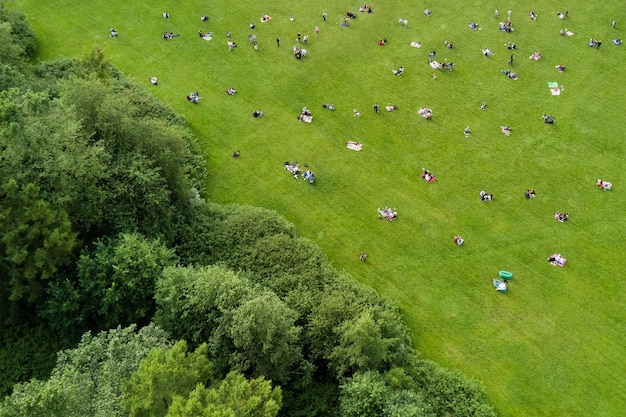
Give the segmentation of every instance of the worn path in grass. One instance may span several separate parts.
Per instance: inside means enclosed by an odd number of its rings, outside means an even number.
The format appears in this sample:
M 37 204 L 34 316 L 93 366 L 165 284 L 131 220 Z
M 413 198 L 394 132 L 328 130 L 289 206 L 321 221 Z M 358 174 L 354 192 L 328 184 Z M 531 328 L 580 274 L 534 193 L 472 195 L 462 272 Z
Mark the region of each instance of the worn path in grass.
M 93 0 L 80 2 L 16 0 L 9 5 L 26 12 L 40 39 L 40 59 L 84 55 L 94 46 L 102 46 L 113 63 L 186 116 L 204 148 L 211 177 L 206 189 L 212 200 L 257 205 L 277 210 L 297 225 L 301 234 L 316 241 L 340 270 L 344 270 L 399 303 L 415 335 L 415 345 L 425 356 L 482 381 L 498 412 L 505 416 L 618 416 L 626 409 L 624 281 L 625 192 L 623 123 L 625 110 L 624 47 L 611 45 L 609 40 L 626 35 L 626 17 L 622 1 L 610 0 L 598 7 L 581 1 L 570 2 L 568 18 L 558 20 L 559 2 L 512 2 L 514 33 L 498 32 L 498 21 L 505 18 L 508 5 L 499 8 L 501 19 L 494 19 L 492 2 L 443 2 L 426 18 L 421 7 L 396 0 L 373 5 L 373 15 L 358 12 L 359 4 L 271 2 L 207 2 Z M 287 160 L 309 165 L 319 179 L 313 187 L 288 175 L 281 165 Z M 494 292 L 490 279 L 502 268 L 514 273 L 507 295 Z M 435 49 L 438 59 L 456 63 L 454 72 L 435 72 L 427 65 L 429 51 Z M 511 53 L 503 44 L 516 41 L 514 68 L 521 78 L 514 82 L 501 74 Z M 309 34 L 308 54 L 300 62 L 291 57 L 297 33 Z M 377 221 L 376 208 L 389 205 L 399 210 L 397 222 Z M 565 268 L 550 267 L 545 258 L 557 250 L 570 259 Z M 304 105 L 313 110 L 314 123 L 302 124 L 295 119 Z M 399 105 L 397 112 L 373 114 L 372 103 Z M 615 183 L 613 192 L 602 192 L 593 185 L 598 177 Z M 339 25 L 346 9 L 359 14 L 348 29 Z M 565 87 L 560 97 L 551 97 L 546 86 L 552 80 Z M 196 89 L 204 96 L 197 107 L 185 101 L 185 95 Z M 433 185 L 418 178 L 423 166 L 438 175 Z M 570 222 L 562 225 L 552 218 L 553 211 L 571 212 Z M 432 108 L 435 116 L 428 122 L 415 113 L 422 105 Z M 364 143 L 361 153 L 345 149 L 347 139 Z M 495 194 L 495 201 L 483 203 L 477 198 L 481 189 Z M 535 188 L 538 198 L 528 202 L 521 196 L 526 188 Z M 600 50 L 585 46 L 590 36 L 604 41 Z M 260 51 L 254 51 L 246 36 L 251 32 L 257 35 Z M 198 30 L 215 32 L 212 42 L 200 40 Z M 556 115 L 555 125 L 541 123 L 543 112 Z M 467 244 L 456 248 L 451 238 L 461 233 Z M 229 53 L 225 32 L 240 46 Z M 162 31 L 180 33 L 180 37 L 164 42 Z M 390 70 L 403 65 L 407 72 L 396 78 Z M 501 135 L 500 125 L 512 126 L 511 137 Z M 112 25 L 121 33 L 115 40 L 107 37 Z M 535 50 L 543 53 L 540 62 L 527 59 Z M 361 250 L 371 254 L 364 264 L 357 260 Z M 274 18 L 264 25 L 258 21 L 263 12 Z M 250 115 L 257 107 L 266 113 L 257 120 Z M 480 31 L 469 31 L 467 22 L 479 22 Z M 157 88 L 147 84 L 151 75 L 160 78 Z M 533 8 L 539 17 L 533 23 L 526 15 Z M 468 124 L 473 132 L 468 140 L 461 133 Z M 482 56 L 481 48 L 493 49 L 494 57 Z M 334 113 L 322 108 L 322 102 L 336 105 Z M 235 96 L 225 95 L 229 85 L 239 90 Z M 553 68 L 559 63 L 568 67 L 562 75 Z M 399 16 L 408 20 L 408 28 L 397 23 Z M 381 48 L 376 42 L 384 36 L 389 42 Z M 422 48 L 411 48 L 410 41 L 421 41 Z M 558 36 L 565 27 L 575 36 Z M 454 43 L 454 50 L 445 48 L 444 39 Z M 233 150 L 241 150 L 240 159 L 230 157 Z M 361 118 L 353 117 L 353 107 L 361 111 Z

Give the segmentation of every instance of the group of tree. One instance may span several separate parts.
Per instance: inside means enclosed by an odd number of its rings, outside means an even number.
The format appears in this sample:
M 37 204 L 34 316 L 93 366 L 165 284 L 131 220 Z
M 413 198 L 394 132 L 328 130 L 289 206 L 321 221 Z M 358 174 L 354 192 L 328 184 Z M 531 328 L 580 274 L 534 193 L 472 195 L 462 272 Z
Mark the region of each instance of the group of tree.
M 335 270 L 316 244 L 298 236 L 293 225 L 274 212 L 249 206 L 221 205 L 203 200 L 201 191 L 206 181 L 205 161 L 185 120 L 110 65 L 98 48 L 81 60 L 64 58 L 35 64 L 36 40 L 24 17 L 0 5 L 0 286 L 0 372 L 4 377 L 0 390 L 6 397 L 0 404 L 0 416 L 408 416 L 495 416 L 478 383 L 418 356 L 398 309 L 366 286 Z

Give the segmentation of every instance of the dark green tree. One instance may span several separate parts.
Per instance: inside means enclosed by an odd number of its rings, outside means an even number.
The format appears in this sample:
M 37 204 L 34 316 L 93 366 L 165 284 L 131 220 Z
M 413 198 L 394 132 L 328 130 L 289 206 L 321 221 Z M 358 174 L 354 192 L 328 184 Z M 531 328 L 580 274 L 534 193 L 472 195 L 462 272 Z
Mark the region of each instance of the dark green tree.
M 236 349 L 232 354 L 232 364 L 235 369 L 249 373 L 255 377 L 263 376 L 279 383 L 284 383 L 290 380 L 292 372 L 306 373 L 306 365 L 302 363 L 301 347 L 299 337 L 302 329 L 294 324 L 298 314 L 290 309 L 273 293 L 264 293 L 242 304 L 234 313 L 232 319 L 230 336 Z
M 435 415 L 417 392 L 405 389 L 394 389 L 388 382 L 386 376 L 375 371 L 368 371 L 363 373 L 357 373 L 345 383 L 341 387 L 340 410 L 342 417 L 367 417 L 371 416 L 390 417 L 434 417 Z
M 71 230 L 71 226 L 67 214 L 62 210 L 56 210 L 40 198 L 38 187 L 30 183 L 22 189 L 13 178 L 0 185 L 0 286 L 1 301 L 35 303 L 40 301 L 45 293 L 46 283 L 60 267 L 69 263 L 72 252 L 76 244 L 75 235 Z
M 157 240 L 149 240 L 139 234 L 125 233 L 113 238 L 105 239 L 97 242 L 93 251 L 83 254 L 77 262 L 78 278 L 77 290 L 81 298 L 83 316 L 91 322 L 93 328 L 110 328 L 119 325 L 125 326 L 134 323 L 146 323 L 154 312 L 155 306 L 153 298 L 157 280 L 165 267 L 173 265 L 174 259 L 173 253 Z M 70 295 L 65 291 L 64 296 Z

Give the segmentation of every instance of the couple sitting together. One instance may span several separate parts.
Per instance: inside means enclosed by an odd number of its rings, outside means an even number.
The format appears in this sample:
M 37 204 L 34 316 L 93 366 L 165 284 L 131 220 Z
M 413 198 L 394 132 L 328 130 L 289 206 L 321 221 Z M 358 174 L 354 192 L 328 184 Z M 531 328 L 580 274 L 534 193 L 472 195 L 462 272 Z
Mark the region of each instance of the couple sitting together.
M 481 191 L 480 193 L 481 201 L 485 202 L 486 201 L 490 201 L 494 199 L 494 198 L 493 194 L 489 194 L 484 191 Z
M 391 221 L 397 218 L 397 212 L 392 210 L 388 207 L 385 208 L 376 210 L 379 212 L 378 219 L 385 219 L 389 221 Z
M 569 216 L 569 213 L 563 213 L 555 212 L 554 215 L 555 219 L 556 219 L 562 223 L 563 223 L 568 220 Z
M 420 174 L 421 178 L 422 178 L 428 182 L 432 182 L 435 181 L 436 178 L 434 174 L 424 168 L 422 174 Z

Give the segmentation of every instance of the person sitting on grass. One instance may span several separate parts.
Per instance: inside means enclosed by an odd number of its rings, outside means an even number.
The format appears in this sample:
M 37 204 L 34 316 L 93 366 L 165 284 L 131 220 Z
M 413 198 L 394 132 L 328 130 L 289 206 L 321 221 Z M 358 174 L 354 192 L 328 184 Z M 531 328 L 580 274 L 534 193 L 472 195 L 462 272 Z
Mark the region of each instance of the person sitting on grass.
M 556 65 L 555 68 L 556 68 L 558 72 L 562 73 L 564 72 L 566 67 L 564 65 L 560 64 L 558 65 Z
M 424 168 L 422 174 L 420 174 L 421 178 L 422 178 L 428 182 L 432 182 L 435 181 L 436 178 L 434 174 Z
M 547 124 L 553 124 L 555 120 L 553 115 L 544 115 L 546 114 L 542 115 L 542 120 Z
M 315 181 L 315 176 L 313 172 L 309 170 L 308 170 L 303 173 L 303 178 L 304 180 L 308 180 L 310 184 L 313 184 Z
M 604 181 L 600 179 L 598 179 L 596 185 L 606 191 L 608 191 L 612 189 L 612 183 Z
M 555 212 L 554 214 L 554 218 L 558 220 L 559 222 L 563 223 L 567 221 L 569 217 L 569 213 L 561 213 Z
M 489 57 L 494 55 L 492 51 L 488 48 L 482 48 L 481 51 L 483 55 Z
M 335 110 L 335 106 L 333 104 L 325 103 L 323 104 L 323 108 L 325 108 L 329 110 L 333 111 Z
M 479 25 L 477 23 L 473 22 L 469 22 L 468 25 L 469 29 L 472 30 L 477 30 Z
M 229 87 L 226 91 L 228 95 L 233 95 L 237 93 L 237 92 L 234 88 L 230 87 Z
M 110 35 L 108 36 L 113 37 L 117 37 L 118 35 L 118 33 L 115 28 L 111 28 L 110 31 Z
M 480 193 L 481 201 L 485 202 L 488 201 L 492 201 L 494 198 L 493 194 L 489 194 L 484 191 L 481 191 Z
M 456 235 L 455 237 L 454 235 L 454 242 L 458 245 L 460 246 L 464 244 L 464 239 L 460 236 Z
M 529 189 L 524 192 L 524 197 L 527 199 L 531 199 L 536 197 L 535 190 L 533 189 Z
M 510 136 L 511 130 L 511 128 L 507 126 L 500 126 L 502 133 L 506 136 Z
M 542 57 L 540 53 L 538 52 L 534 52 L 530 57 L 529 55 L 529 59 L 536 60 L 540 60 Z
M 256 118 L 263 116 L 263 111 L 259 110 L 255 110 L 253 113 L 253 117 Z

